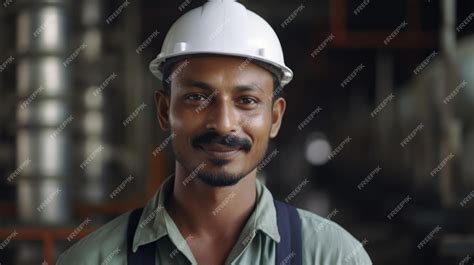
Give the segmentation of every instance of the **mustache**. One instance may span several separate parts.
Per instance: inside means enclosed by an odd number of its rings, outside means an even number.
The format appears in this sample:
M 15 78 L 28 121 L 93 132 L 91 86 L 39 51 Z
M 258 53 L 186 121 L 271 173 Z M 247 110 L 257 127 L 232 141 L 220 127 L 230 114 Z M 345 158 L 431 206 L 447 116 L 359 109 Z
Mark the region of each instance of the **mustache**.
M 245 138 L 238 137 L 232 134 L 227 134 L 229 135 L 222 136 L 216 132 L 210 131 L 212 132 L 206 132 L 191 139 L 191 144 L 194 148 L 198 148 L 203 145 L 212 144 L 219 144 L 233 148 L 240 148 L 247 152 L 251 150 L 252 144 L 249 139 Z

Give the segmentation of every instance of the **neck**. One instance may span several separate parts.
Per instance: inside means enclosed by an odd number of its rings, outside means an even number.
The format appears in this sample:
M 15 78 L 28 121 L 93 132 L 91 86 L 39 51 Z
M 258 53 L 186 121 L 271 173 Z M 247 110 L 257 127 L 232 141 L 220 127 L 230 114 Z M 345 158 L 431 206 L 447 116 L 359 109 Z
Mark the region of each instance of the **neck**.
M 251 214 L 256 204 L 256 170 L 252 171 L 235 185 L 227 187 L 213 187 L 206 184 L 196 177 L 195 179 L 183 186 L 183 181 L 192 173 L 187 171 L 176 161 L 175 180 L 172 195 L 167 199 L 166 207 L 172 218 L 178 227 L 182 234 L 186 235 L 190 234 L 200 236 L 209 236 L 214 238 L 231 237 L 238 237 L 247 220 Z

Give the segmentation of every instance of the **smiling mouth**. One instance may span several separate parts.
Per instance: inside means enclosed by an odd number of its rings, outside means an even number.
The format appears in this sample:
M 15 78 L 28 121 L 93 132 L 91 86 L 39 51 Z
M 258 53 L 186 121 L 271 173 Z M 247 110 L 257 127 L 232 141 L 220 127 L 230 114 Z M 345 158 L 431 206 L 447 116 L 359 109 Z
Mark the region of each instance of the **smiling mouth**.
M 209 144 L 207 145 L 200 145 L 201 150 L 203 151 L 210 156 L 217 159 L 224 160 L 230 160 L 236 157 L 242 150 L 241 148 L 233 147 L 229 147 L 224 145 L 218 144 Z

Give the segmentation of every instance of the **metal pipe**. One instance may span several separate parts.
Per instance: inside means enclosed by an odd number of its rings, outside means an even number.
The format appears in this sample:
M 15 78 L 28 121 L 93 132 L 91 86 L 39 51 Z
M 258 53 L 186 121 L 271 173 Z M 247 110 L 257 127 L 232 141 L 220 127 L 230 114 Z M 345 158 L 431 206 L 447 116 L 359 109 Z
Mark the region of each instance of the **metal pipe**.
M 440 144 L 439 157 L 440 161 L 451 154 L 458 154 L 455 149 L 454 142 L 459 137 L 456 133 L 457 124 L 453 114 L 452 104 L 443 104 L 443 99 L 448 95 L 458 82 L 459 73 L 457 69 L 456 56 L 456 35 L 455 31 L 456 13 L 456 0 L 443 0 L 440 6 L 442 15 L 441 42 L 441 47 L 444 72 L 444 78 L 444 82 L 440 82 L 441 85 L 435 86 L 435 90 L 436 96 L 435 105 L 440 118 L 441 140 Z M 445 169 L 440 172 L 439 189 L 443 205 L 450 206 L 455 203 L 455 196 L 453 184 L 453 163 L 448 163 Z
M 17 164 L 22 165 L 26 161 L 30 161 L 18 177 L 17 187 L 18 193 L 18 206 L 19 219 L 22 223 L 47 225 L 62 224 L 68 221 L 71 215 L 70 198 L 67 188 L 67 180 L 71 170 L 71 155 L 72 139 L 69 132 L 73 120 L 71 103 L 67 96 L 71 94 L 70 70 L 65 66 L 64 62 L 68 47 L 68 30 L 67 5 L 65 0 L 42 0 L 28 1 L 24 0 L 18 3 L 19 7 L 17 19 L 17 51 L 18 55 L 17 80 L 17 94 L 19 99 L 17 107 Z

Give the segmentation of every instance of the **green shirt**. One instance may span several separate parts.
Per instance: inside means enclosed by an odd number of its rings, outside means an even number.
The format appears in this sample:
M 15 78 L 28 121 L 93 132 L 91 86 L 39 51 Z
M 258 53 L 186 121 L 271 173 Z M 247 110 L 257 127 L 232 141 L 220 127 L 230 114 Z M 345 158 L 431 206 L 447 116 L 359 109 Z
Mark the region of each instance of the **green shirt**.
M 344 264 L 371 265 L 372 263 L 362 244 L 336 223 L 305 210 L 297 209 L 302 222 L 302 233 L 303 265 L 340 265 Z M 176 225 L 164 207 L 164 201 L 173 189 L 174 176 L 172 175 L 164 183 L 161 188 L 151 200 L 145 206 L 139 222 L 133 241 L 134 252 L 139 246 L 156 241 L 156 264 L 188 265 L 197 263 L 187 243 L 193 240 L 192 235 L 181 235 Z M 276 213 L 271 192 L 257 179 L 256 187 L 257 197 L 256 210 L 251 214 L 238 239 L 226 260 L 225 265 L 275 264 L 276 243 L 280 241 L 280 237 L 277 226 Z M 126 232 L 130 211 L 114 219 L 78 242 L 60 256 L 57 265 L 117 265 L 127 264 Z M 208 253 L 212 256 L 212 250 Z

